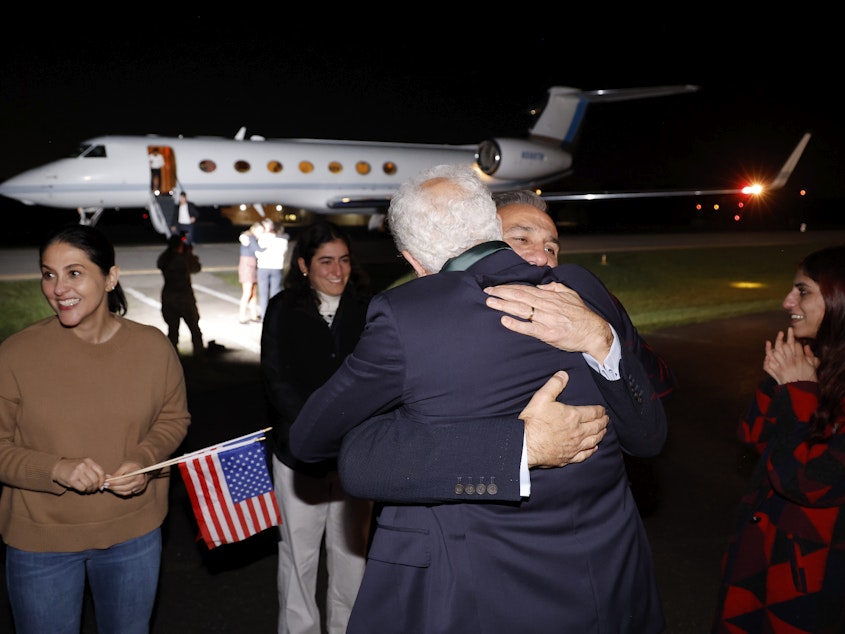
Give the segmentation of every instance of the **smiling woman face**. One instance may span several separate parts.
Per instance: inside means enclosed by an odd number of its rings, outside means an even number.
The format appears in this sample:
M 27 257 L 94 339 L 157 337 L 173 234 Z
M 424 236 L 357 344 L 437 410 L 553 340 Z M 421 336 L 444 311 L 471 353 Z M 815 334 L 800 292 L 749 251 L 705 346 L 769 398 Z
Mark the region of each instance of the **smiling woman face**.
M 789 313 L 790 324 L 793 328 L 795 336 L 799 338 L 815 338 L 817 334 L 825 313 L 825 304 L 819 285 L 800 270 L 795 276 L 792 290 L 788 293 L 783 302 L 783 308 Z
M 303 273 L 307 275 L 313 288 L 330 296 L 340 296 L 349 280 L 351 273 L 351 260 L 349 250 L 345 242 L 339 238 L 320 245 L 316 250 L 308 266 L 303 258 L 298 258 L 298 265 Z
M 41 260 L 41 289 L 46 299 L 59 318 L 63 326 L 74 328 L 81 326 L 95 328 L 102 326 L 110 315 L 107 295 L 116 285 L 119 271 L 116 266 L 112 267 L 108 275 L 104 275 L 98 266 L 90 260 L 85 251 L 63 242 L 55 242 L 44 250 Z

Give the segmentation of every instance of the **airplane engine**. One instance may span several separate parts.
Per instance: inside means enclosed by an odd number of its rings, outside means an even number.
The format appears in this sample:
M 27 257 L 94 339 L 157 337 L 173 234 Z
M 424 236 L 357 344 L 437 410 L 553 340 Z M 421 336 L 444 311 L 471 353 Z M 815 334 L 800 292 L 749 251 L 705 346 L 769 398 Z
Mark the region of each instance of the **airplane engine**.
M 475 156 L 479 168 L 487 175 L 506 180 L 515 179 L 523 179 L 536 180 L 564 173 L 572 166 L 572 155 L 557 146 L 524 140 L 503 138 L 505 139 L 489 139 L 480 143 Z

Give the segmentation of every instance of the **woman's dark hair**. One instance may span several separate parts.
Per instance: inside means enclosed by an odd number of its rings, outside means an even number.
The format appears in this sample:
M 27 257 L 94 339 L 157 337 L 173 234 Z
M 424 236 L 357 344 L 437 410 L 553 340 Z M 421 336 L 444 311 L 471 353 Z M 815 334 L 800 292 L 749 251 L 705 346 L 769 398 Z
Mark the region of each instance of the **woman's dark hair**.
M 820 249 L 808 255 L 799 263 L 798 270 L 817 283 L 824 302 L 825 310 L 815 340 L 810 343 L 819 362 L 817 373 L 819 391 L 819 404 L 810 421 L 814 429 L 812 437 L 815 441 L 829 437 L 832 425 L 843 415 L 842 401 L 845 396 L 845 245 Z
M 92 226 L 77 224 L 62 227 L 50 233 L 40 247 L 39 252 L 39 263 L 43 262 L 43 254 L 48 247 L 57 243 L 64 243 L 79 249 L 86 253 L 88 257 L 100 270 L 104 276 L 108 275 L 111 267 L 115 265 L 115 250 L 108 238 L 100 231 Z M 126 314 L 128 307 L 123 290 L 118 281 L 113 290 L 108 292 L 108 305 L 110 312 L 122 315 Z
M 318 248 L 325 243 L 337 240 L 342 240 L 349 250 L 351 265 L 350 279 L 344 292 L 352 292 L 358 295 L 366 295 L 369 291 L 369 279 L 365 272 L 359 267 L 353 252 L 349 235 L 340 227 L 332 222 L 321 220 L 305 228 L 297 237 L 283 285 L 286 292 L 295 296 L 295 304 L 300 305 L 305 305 L 309 303 L 313 306 L 319 306 L 319 300 L 308 279 L 299 268 L 297 259 L 302 258 L 309 269 Z

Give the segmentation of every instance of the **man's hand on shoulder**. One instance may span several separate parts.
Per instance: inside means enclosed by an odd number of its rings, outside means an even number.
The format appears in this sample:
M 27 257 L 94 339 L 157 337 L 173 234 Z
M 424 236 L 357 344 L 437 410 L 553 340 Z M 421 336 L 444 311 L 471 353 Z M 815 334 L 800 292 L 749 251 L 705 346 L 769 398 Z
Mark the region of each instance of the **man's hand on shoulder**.
M 484 289 L 489 296 L 486 302 L 488 307 L 506 313 L 501 320 L 502 324 L 512 331 L 531 336 L 564 351 L 587 353 L 602 364 L 610 351 L 613 340 L 612 330 L 604 319 L 587 307 L 577 292 L 558 282 L 537 286 L 515 284 L 495 286 Z
M 534 395 L 519 416 L 525 427 L 525 438 L 529 468 L 551 468 L 584 461 L 597 451 L 599 442 L 603 439 L 609 419 L 603 407 L 598 405 L 573 406 L 560 403 L 556 399 L 566 386 L 569 379 L 567 372 L 558 371 Z

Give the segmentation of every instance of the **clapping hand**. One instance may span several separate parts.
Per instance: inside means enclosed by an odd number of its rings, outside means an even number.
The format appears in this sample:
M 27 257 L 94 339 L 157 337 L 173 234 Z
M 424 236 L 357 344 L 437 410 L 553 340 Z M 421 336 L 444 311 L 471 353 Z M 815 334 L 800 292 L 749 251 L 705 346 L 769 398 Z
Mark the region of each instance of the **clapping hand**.
M 785 337 L 783 331 L 779 331 L 774 343 L 767 340 L 765 346 L 765 356 L 762 368 L 781 385 L 792 382 L 801 381 L 817 381 L 816 370 L 820 362 L 808 344 L 802 345 L 800 341 L 795 340 L 793 328 L 789 327 Z

